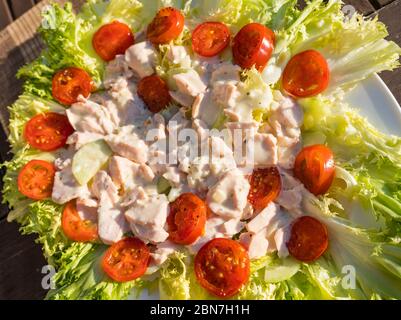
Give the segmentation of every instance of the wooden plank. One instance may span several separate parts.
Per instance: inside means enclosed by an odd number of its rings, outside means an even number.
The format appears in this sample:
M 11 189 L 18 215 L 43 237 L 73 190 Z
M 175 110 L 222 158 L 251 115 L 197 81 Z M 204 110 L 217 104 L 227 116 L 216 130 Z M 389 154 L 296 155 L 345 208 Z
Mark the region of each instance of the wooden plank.
M 9 212 L 9 209 L 7 204 L 0 203 L 0 221 L 1 221 L 6 218 Z M 4 168 L 1 168 L 0 171 L 0 177 L 3 177 L 6 171 Z M 3 190 L 3 181 L 4 180 L 0 179 L 0 190 Z M 1 140 L 3 142 L 5 138 L 2 137 Z M 2 245 L 0 242 L 0 246 Z M 2 162 L 4 161 L 3 159 Z
M 48 264 L 43 257 L 40 245 L 34 243 L 35 236 L 21 236 L 19 233 L 17 223 L 9 223 L 3 220 L 0 224 L 0 299 L 43 299 L 47 292 L 42 288 L 41 283 L 43 275 L 41 273 L 42 267 Z
M 12 0 L 10 1 L 11 9 L 12 13 L 14 18 L 17 18 L 21 16 L 27 11 L 32 8 L 35 4 L 36 3 L 32 0 Z
M 303 9 L 306 5 L 306 4 L 305 0 L 298 0 L 297 3 L 297 5 L 299 9 Z
M 5 161 L 10 160 L 12 156 L 11 152 L 9 152 L 10 149 L 6 134 L 5 134 L 4 130 L 0 130 L 0 160 L 2 164 Z M 0 200 L 0 221 L 6 218 L 9 212 L 9 209 L 7 204 L 3 204 Z M 3 190 L 3 179 L 2 179 L 6 171 L 5 168 L 1 168 L 0 171 L 0 190 Z M 0 199 L 2 199 L 1 195 Z M 1 242 L 0 245 L 1 247 Z
M 368 15 L 374 12 L 375 10 L 374 6 L 367 0 L 347 0 L 343 2 L 348 5 L 352 5 L 356 10 L 364 15 Z
M 7 0 L 0 0 L 0 31 L 13 21 L 12 15 L 7 3 Z
M 26 13 L 19 19 L 0 32 L 0 70 L 0 82 L 2 85 L 2 90 L 0 90 L 0 122 L 7 135 L 8 133 L 7 127 L 8 119 L 7 106 L 13 103 L 20 93 L 22 82 L 15 78 L 17 70 L 23 65 L 35 59 L 39 54 L 43 45 L 35 31 L 38 27 L 40 23 L 40 14 L 41 10 L 47 1 L 42 2 Z
M 401 25 L 400 21 L 401 7 L 401 0 L 397 0 L 374 13 L 379 15 L 379 20 L 385 23 L 387 27 L 389 34 L 388 39 L 393 41 L 401 46 Z M 391 72 L 388 71 L 381 73 L 380 76 L 392 92 L 396 99 L 401 105 L 401 67 Z
M 379 5 L 381 6 L 379 7 L 384 7 L 384 6 L 389 4 L 395 1 L 396 0 L 372 0 L 375 2 Z

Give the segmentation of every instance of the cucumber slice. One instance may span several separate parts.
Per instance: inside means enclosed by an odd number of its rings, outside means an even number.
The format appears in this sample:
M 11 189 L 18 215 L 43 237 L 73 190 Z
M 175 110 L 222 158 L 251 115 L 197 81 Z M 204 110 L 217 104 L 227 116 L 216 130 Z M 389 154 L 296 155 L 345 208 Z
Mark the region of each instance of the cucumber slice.
M 102 140 L 98 140 L 87 144 L 82 147 L 74 156 L 72 164 L 72 171 L 74 176 L 79 183 L 79 184 L 84 185 L 88 183 L 95 175 L 105 164 L 113 153 L 106 143 Z
M 158 179 L 157 186 L 157 192 L 160 194 L 165 194 L 167 197 L 172 187 L 171 186 L 168 180 L 163 177 L 161 177 Z
M 220 113 L 217 118 L 215 122 L 213 123 L 212 128 L 212 129 L 216 129 L 221 130 L 224 128 L 224 124 L 226 123 L 228 119 L 224 112 L 220 112 Z
M 265 280 L 266 282 L 275 283 L 290 279 L 293 276 L 300 270 L 300 263 L 295 260 L 296 259 L 291 258 L 288 258 L 281 260 L 282 264 L 280 265 L 266 266 L 265 273 Z

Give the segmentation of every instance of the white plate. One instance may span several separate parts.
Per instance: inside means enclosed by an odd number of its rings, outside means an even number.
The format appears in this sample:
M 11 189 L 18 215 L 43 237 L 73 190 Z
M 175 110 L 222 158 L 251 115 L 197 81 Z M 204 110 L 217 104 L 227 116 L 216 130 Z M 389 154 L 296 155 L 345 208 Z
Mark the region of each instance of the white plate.
M 385 133 L 401 136 L 401 109 L 393 95 L 382 80 L 378 75 L 375 75 L 362 82 L 346 96 L 346 101 L 352 106 L 360 110 L 360 113 L 368 119 L 379 130 Z
M 401 136 L 401 108 L 391 92 L 380 77 L 375 75 L 360 83 L 359 85 L 346 95 L 345 100 L 354 108 L 359 109 L 360 113 L 364 116 L 381 131 L 390 134 Z M 159 295 L 155 294 L 149 295 L 146 289 L 139 298 L 141 300 L 154 300 L 159 299 Z M 132 295 L 128 299 L 135 299 Z M 368 223 L 361 218 L 364 223 Z

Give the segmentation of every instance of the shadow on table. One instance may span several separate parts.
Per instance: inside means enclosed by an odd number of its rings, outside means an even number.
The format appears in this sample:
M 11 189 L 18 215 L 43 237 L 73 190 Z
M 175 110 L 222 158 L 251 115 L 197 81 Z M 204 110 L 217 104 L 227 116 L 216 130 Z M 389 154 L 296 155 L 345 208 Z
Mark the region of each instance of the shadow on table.
M 45 275 L 41 273 L 42 269 L 47 263 L 43 256 L 40 245 L 34 243 L 35 236 L 23 236 L 18 232 L 19 227 L 17 223 L 8 223 L 4 218 L 0 223 L 0 300 L 29 299 L 43 299 L 48 292 L 41 287 L 42 279 Z

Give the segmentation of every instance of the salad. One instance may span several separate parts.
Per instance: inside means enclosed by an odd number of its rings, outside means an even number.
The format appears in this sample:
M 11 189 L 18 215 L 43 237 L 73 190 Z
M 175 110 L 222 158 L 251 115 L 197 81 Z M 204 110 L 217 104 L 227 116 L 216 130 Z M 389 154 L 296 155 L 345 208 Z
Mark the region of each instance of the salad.
M 401 138 L 381 133 L 344 100 L 344 95 L 369 75 L 398 67 L 401 50 L 395 43 L 386 40 L 386 27 L 376 19 L 366 19 L 358 14 L 347 18 L 341 10 L 342 1 L 310 0 L 302 11 L 294 0 L 88 0 L 76 15 L 69 2 L 63 7 L 53 3 L 45 9 L 40 33 L 47 46 L 38 59 L 20 69 L 17 76 L 25 80 L 23 93 L 10 108 L 10 142 L 14 158 L 5 164 L 3 201 L 11 206 L 8 220 L 20 222 L 22 234 L 36 234 L 47 259 L 58 270 L 53 279 L 55 286 L 47 295 L 47 299 L 123 299 L 139 297 L 145 290 L 166 299 L 401 299 Z

